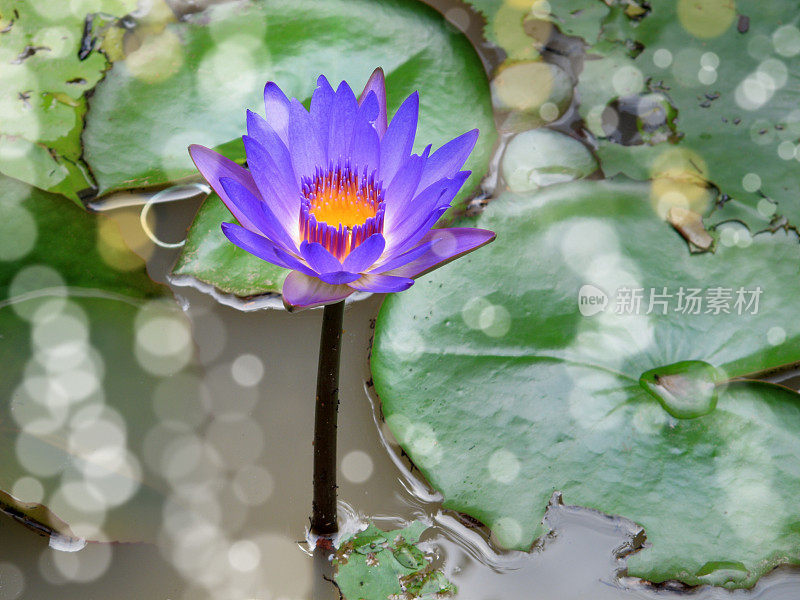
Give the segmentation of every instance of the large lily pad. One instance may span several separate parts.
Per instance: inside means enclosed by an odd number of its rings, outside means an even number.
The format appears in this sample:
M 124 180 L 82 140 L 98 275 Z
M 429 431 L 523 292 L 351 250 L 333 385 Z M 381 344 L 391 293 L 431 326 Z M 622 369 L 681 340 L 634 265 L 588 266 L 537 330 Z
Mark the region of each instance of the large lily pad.
M 578 87 L 582 102 L 581 111 L 593 132 L 601 138 L 598 153 L 608 176 L 620 172 L 636 178 L 659 177 L 659 161 L 679 151 L 691 166 L 677 176 L 715 185 L 739 210 L 730 216 L 744 221 L 754 230 L 765 229 L 773 218 L 782 214 L 792 223 L 800 221 L 800 205 L 795 197 L 800 181 L 796 149 L 800 140 L 799 77 L 793 63 L 800 50 L 797 5 L 787 0 L 766 3 L 750 0 L 729 3 L 655 2 L 632 12 L 630 2 L 613 6 L 597 38 L 586 38 L 592 45 Z M 614 111 L 606 112 L 605 131 L 599 124 L 601 112 L 618 99 L 635 115 L 638 111 L 642 129 L 647 129 L 660 110 L 654 107 L 653 96 L 662 98 L 677 111 L 672 132 L 655 140 L 662 143 L 620 146 L 615 124 L 626 120 L 616 118 Z M 684 188 L 665 190 L 674 204 L 693 205 Z M 713 222 L 723 221 L 730 215 L 723 210 L 713 217 Z M 596 7 L 600 1 L 584 0 L 586 8 Z
M 63 193 L 80 205 L 79 197 L 93 194 L 94 182 L 81 158 L 80 136 L 86 111 L 85 93 L 95 87 L 109 64 L 107 57 L 97 49 L 109 28 L 116 28 L 116 18 L 136 8 L 137 0 L 101 0 L 97 2 L 34 2 L 15 0 L 0 0 L 0 78 L 3 82 L 0 98 L 0 171 L 43 189 Z M 85 31 L 91 34 L 84 40 Z
M 410 0 L 394 0 L 378 6 L 366 0 L 302 1 L 270 0 L 261 2 L 232 2 L 212 7 L 143 40 L 142 47 L 152 46 L 152 61 L 131 65 L 129 60 L 116 62 L 91 100 L 84 140 L 86 157 L 103 193 L 117 189 L 158 185 L 197 175 L 185 149 L 191 142 L 220 147 L 227 156 L 241 162 L 244 158 L 243 144 L 233 141 L 244 133 L 246 107 L 263 113 L 262 92 L 266 80 L 276 81 L 288 95 L 308 101 L 321 73 L 332 81 L 347 80 L 355 89 L 363 85 L 376 66 L 383 66 L 387 76 L 388 101 L 391 113 L 415 89 L 421 96 L 420 148 L 430 142 L 436 147 L 473 126 L 484 131 L 467 167 L 475 171 L 472 187 L 485 171 L 494 136 L 487 82 L 480 61 L 465 37 L 447 27 L 442 17 L 431 8 Z
M 168 44 L 175 60 L 163 62 L 161 68 L 133 72 L 127 60 L 116 63 L 92 98 L 84 139 L 87 159 L 103 192 L 134 186 L 152 186 L 198 175 L 185 149 L 191 142 L 214 146 L 233 160 L 244 161 L 242 141 L 229 142 L 244 133 L 245 107 L 263 113 L 262 92 L 266 80 L 277 81 L 287 94 L 308 101 L 315 87 L 318 74 L 324 74 L 332 81 L 347 80 L 355 90 L 362 87 L 375 67 L 382 66 L 386 72 L 387 98 L 390 116 L 411 92 L 419 90 L 421 106 L 416 152 L 429 143 L 437 147 L 470 128 L 477 127 L 483 132 L 465 168 L 474 171 L 456 202 L 472 190 L 486 171 L 495 135 L 488 84 L 480 61 L 466 38 L 446 25 L 444 19 L 430 7 L 410 0 L 395 0 L 377 5 L 366 0 L 302 1 L 272 0 L 263 2 L 239 2 L 217 6 L 186 21 L 168 26 L 152 44 Z M 175 274 L 194 277 L 225 292 L 244 296 L 279 291 L 286 271 L 263 263 L 257 264 L 245 253 L 228 248 L 218 226 L 231 218 L 213 196 L 200 211 L 189 235 L 189 243 L 178 263 Z
M 800 325 L 793 315 L 793 300 L 800 292 L 797 270 L 800 248 L 793 233 L 746 235 L 744 228 L 721 230 L 715 253 L 691 255 L 684 240 L 652 209 L 649 185 L 594 181 L 554 186 L 534 195 L 505 194 L 491 203 L 475 225 L 497 231 L 496 243 L 420 279 L 410 291 L 387 297 L 378 319 L 372 359 L 373 376 L 390 429 L 432 485 L 444 493 L 444 506 L 470 514 L 490 526 L 500 545 L 526 550 L 544 531 L 541 521 L 549 496 L 559 489 L 567 502 L 630 518 L 645 528 L 650 545 L 628 559 L 629 574 L 655 581 L 678 579 L 687 583 L 749 586 L 778 563 L 800 563 L 800 515 L 795 498 L 800 494 L 800 403 L 795 392 L 761 382 L 726 383 L 731 379 L 799 360 Z M 760 291 L 758 307 L 735 304 L 738 290 Z M 626 308 L 636 289 L 644 290 L 640 310 Z M 694 288 L 703 302 L 697 314 L 687 299 Z

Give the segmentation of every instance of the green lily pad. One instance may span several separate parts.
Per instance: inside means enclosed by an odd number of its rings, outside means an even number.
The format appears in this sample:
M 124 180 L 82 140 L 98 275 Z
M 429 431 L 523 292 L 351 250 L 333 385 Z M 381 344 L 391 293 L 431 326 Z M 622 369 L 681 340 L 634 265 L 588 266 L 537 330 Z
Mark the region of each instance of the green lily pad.
M 505 181 L 512 191 L 532 191 L 545 186 L 569 181 L 587 176 L 598 169 L 597 162 L 587 147 L 577 140 L 567 135 L 551 130 L 543 128 L 521 133 L 512 138 L 505 150 L 501 164 L 501 170 Z
M 420 522 L 414 522 L 406 528 L 384 532 L 371 523 L 368 528 L 344 542 L 334 555 L 335 580 L 344 597 L 350 599 L 381 600 L 391 597 L 428 600 L 452 596 L 456 589 L 439 570 L 433 569 L 425 555 L 416 545 L 422 532 L 428 527 Z
M 497 69 L 491 83 L 492 98 L 497 118 L 500 123 L 499 128 L 501 132 L 518 132 L 535 128 L 556 120 L 564 114 L 572 102 L 574 84 L 571 77 L 559 66 L 540 61 L 507 61 Z
M 101 43 L 108 28 L 115 27 L 115 16 L 123 16 L 136 8 L 137 0 L 103 0 L 91 3 L 47 2 L 32 2 L 16 0 L 0 0 L 0 78 L 3 82 L 0 98 L 0 171 L 43 189 L 64 194 L 80 205 L 80 198 L 93 194 L 94 182 L 81 157 L 81 136 L 86 108 L 86 93 L 95 87 L 110 64 L 107 57 L 95 48 Z M 83 46 L 84 26 L 86 21 L 104 24 L 94 29 L 93 44 L 87 47 Z
M 369 0 L 302 1 L 273 0 L 259 3 L 232 3 L 216 6 L 186 22 L 170 25 L 160 36 L 174 36 L 174 61 L 165 63 L 160 77 L 145 81 L 141 72 L 137 78 L 126 61 L 117 61 L 92 98 L 84 139 L 87 159 L 103 193 L 128 187 L 157 185 L 198 175 L 185 149 L 193 142 L 215 147 L 231 158 L 243 163 L 244 153 L 241 140 L 229 141 L 244 133 L 245 107 L 263 113 L 262 90 L 267 79 L 277 81 L 287 94 L 308 101 L 320 72 L 334 82 L 344 79 L 359 90 L 377 65 L 386 72 L 387 100 L 390 116 L 414 89 L 420 92 L 420 118 L 415 148 L 419 152 L 430 142 L 436 148 L 470 128 L 477 127 L 483 133 L 465 167 L 473 172 L 456 201 L 463 200 L 485 173 L 496 136 L 488 84 L 480 61 L 466 38 L 451 28 L 435 10 L 412 0 L 395 0 L 382 4 L 379 11 Z M 193 277 L 224 292 L 242 296 L 279 292 L 287 271 L 262 262 L 231 246 L 219 230 L 220 223 L 232 219 L 216 197 L 208 198 L 189 231 L 189 239 L 175 269 L 175 276 Z
M 800 564 L 800 516 L 795 499 L 800 493 L 800 473 L 793 467 L 800 456 L 800 403 L 795 392 L 761 382 L 718 383 L 716 409 L 695 418 L 675 419 L 639 380 L 649 372 L 672 374 L 684 361 L 702 361 L 714 367 L 717 382 L 775 368 L 800 359 L 800 325 L 794 317 L 793 300 L 800 292 L 796 271 L 800 252 L 795 233 L 759 234 L 740 244 L 721 234 L 714 253 L 691 254 L 682 238 L 652 208 L 647 184 L 601 181 L 585 181 L 548 187 L 534 195 L 506 193 L 491 203 L 473 225 L 497 231 L 497 242 L 418 280 L 412 290 L 386 298 L 377 321 L 371 371 L 389 428 L 429 482 L 444 494 L 444 506 L 466 513 L 489 525 L 502 546 L 526 550 L 545 531 L 541 520 L 552 492 L 563 491 L 565 501 L 629 518 L 644 526 L 650 545 L 628 558 L 629 574 L 658 582 L 677 579 L 693 585 L 708 582 L 746 588 L 779 563 Z M 742 563 L 744 570 L 728 569 L 715 580 L 708 564 Z
M 687 175 L 716 186 L 726 196 L 751 209 L 746 213 L 738 209 L 733 218 L 741 218 L 754 231 L 766 229 L 774 217 L 782 214 L 791 223 L 800 222 L 800 203 L 796 198 L 800 175 L 796 166 L 800 136 L 800 113 L 798 106 L 800 81 L 792 60 L 800 51 L 797 5 L 787 0 L 764 3 L 753 0 L 743 0 L 735 4 L 723 3 L 655 2 L 634 19 L 625 14 L 622 5 L 614 6 L 604 23 L 598 42 L 587 52 L 600 60 L 587 60 L 577 88 L 582 99 L 581 113 L 590 124 L 616 98 L 657 93 L 664 96 L 677 112 L 672 143 L 618 146 L 612 136 L 601 136 L 598 153 L 607 176 L 621 172 L 638 179 L 654 177 L 654 164 L 665 154 L 679 150 L 692 159 L 696 171 Z M 716 211 L 709 222 L 717 223 L 730 218 L 725 210 Z M 692 198 L 681 198 L 669 189 L 673 203 L 692 204 Z M 584 0 L 586 7 L 595 7 L 599 2 Z M 778 203 L 777 214 L 770 201 Z
M 472 188 L 485 171 L 495 137 L 487 82 L 479 59 L 465 37 L 452 29 L 436 11 L 412 0 L 395 0 L 381 4 L 379 11 L 369 0 L 272 0 L 261 2 L 236 2 L 219 5 L 174 24 L 145 41 L 161 62 L 130 65 L 130 58 L 116 62 L 92 97 L 84 138 L 86 158 L 98 182 L 101 194 L 114 190 L 159 185 L 197 175 L 186 149 L 192 142 L 220 148 L 229 158 L 242 162 L 245 154 L 241 142 L 228 143 L 245 133 L 245 108 L 263 113 L 262 91 L 266 81 L 275 80 L 288 95 L 307 101 L 316 86 L 316 78 L 322 73 L 332 81 L 347 80 L 355 90 L 364 84 L 377 65 L 385 68 L 390 114 L 414 90 L 420 91 L 421 107 L 419 149 L 430 143 L 437 147 L 471 127 L 478 127 L 484 132 L 467 165 L 475 173 L 465 188 Z
M 487 22 L 484 28 L 484 37 L 504 50 L 511 59 L 526 59 L 538 57 L 539 52 L 534 46 L 534 40 L 527 35 L 524 28 L 524 22 L 530 13 L 533 3 L 525 0 L 509 2 L 502 0 L 467 0 L 476 10 L 484 16 Z

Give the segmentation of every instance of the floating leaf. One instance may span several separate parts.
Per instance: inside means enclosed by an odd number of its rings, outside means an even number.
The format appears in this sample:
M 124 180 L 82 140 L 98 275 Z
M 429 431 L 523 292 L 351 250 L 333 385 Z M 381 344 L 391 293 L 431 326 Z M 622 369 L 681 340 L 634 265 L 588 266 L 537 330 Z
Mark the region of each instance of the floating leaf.
M 336 568 L 335 581 L 346 599 L 383 600 L 390 597 L 431 600 L 454 594 L 455 588 L 440 571 L 433 569 L 424 554 L 416 545 L 422 532 L 428 528 L 424 523 L 415 522 L 406 528 L 387 532 L 383 532 L 373 524 L 341 545 L 334 558 Z
M 527 36 L 523 25 L 533 3 L 525 0 L 518 2 L 511 2 L 503 0 L 467 0 L 471 5 L 486 18 L 487 23 L 484 29 L 484 38 L 504 49 L 508 56 L 514 59 L 523 59 L 534 58 L 538 57 L 538 51 L 534 46 L 534 40 Z
M 0 96 L 0 171 L 43 189 L 64 194 L 80 205 L 80 198 L 93 194 L 94 182 L 81 158 L 82 151 L 80 138 L 86 110 L 85 94 L 99 82 L 109 63 L 105 55 L 97 50 L 107 30 L 117 25 L 113 15 L 121 16 L 136 8 L 137 0 L 102 0 L 91 5 L 98 8 L 98 14 L 81 11 L 83 4 L 64 2 L 48 3 L 13 0 L 0 0 L 0 79 L 4 82 Z M 91 36 L 84 40 L 84 25 Z M 92 27 L 102 21 L 104 25 Z
M 492 100 L 499 122 L 501 131 L 521 131 L 540 126 L 557 119 L 569 108 L 573 95 L 573 80 L 561 67 L 541 61 L 508 61 L 497 70 L 491 84 Z
M 549 187 L 534 195 L 506 194 L 491 202 L 474 225 L 497 231 L 495 243 L 418 281 L 410 291 L 387 297 L 379 315 L 372 357 L 372 374 L 389 428 L 431 484 L 444 494 L 444 506 L 467 513 L 490 526 L 499 544 L 525 550 L 544 530 L 541 522 L 549 497 L 558 489 L 568 502 L 627 517 L 644 526 L 650 545 L 628 559 L 629 574 L 659 582 L 675 578 L 693 585 L 712 581 L 735 587 L 749 586 L 779 563 L 800 564 L 797 497 L 800 492 L 800 406 L 796 392 L 762 382 L 718 383 L 733 378 L 770 369 L 799 360 L 800 327 L 792 311 L 800 286 L 796 274 L 800 250 L 795 233 L 758 234 L 739 244 L 722 231 L 714 253 L 690 254 L 684 239 L 651 208 L 648 184 L 587 181 Z M 702 361 L 714 367 L 715 377 L 694 375 L 694 382 L 705 394 L 709 380 L 718 381 L 716 409 L 697 418 L 674 419 L 639 380 L 646 373 L 673 373 L 683 361 Z M 725 568 L 724 577 L 711 576 L 708 563 L 742 563 L 743 570 Z M 680 380 L 672 380 L 670 389 L 692 393 Z M 636 289 L 643 298 L 636 310 Z
M 512 191 L 532 191 L 544 186 L 565 182 L 584 177 L 597 170 L 598 165 L 590 151 L 579 141 L 565 134 L 542 128 L 521 133 L 514 137 L 506 147 L 501 164 L 502 176 Z
M 488 84 L 480 61 L 466 38 L 447 24 L 435 10 L 413 0 L 395 0 L 379 5 L 366 0 L 302 1 L 272 0 L 258 3 L 241 2 L 219 5 L 187 21 L 170 25 L 159 34 L 176 39 L 163 49 L 175 58 L 150 70 L 145 63 L 133 70 L 129 58 L 116 63 L 92 97 L 84 138 L 86 155 L 103 193 L 128 187 L 151 186 L 198 175 L 189 158 L 186 147 L 193 142 L 216 147 L 239 162 L 245 160 L 241 140 L 230 141 L 244 132 L 246 106 L 263 114 L 262 88 L 267 80 L 276 80 L 287 93 L 307 102 L 321 72 L 332 81 L 347 80 L 355 90 L 362 87 L 376 66 L 385 68 L 390 116 L 408 95 L 418 89 L 421 103 L 416 152 L 429 143 L 436 148 L 474 126 L 481 130 L 479 141 L 465 167 L 473 172 L 455 203 L 469 194 L 488 168 L 488 159 L 496 137 Z M 176 267 L 176 275 L 195 278 L 228 293 L 242 296 L 278 292 L 287 271 L 264 263 L 230 247 L 218 227 L 230 218 L 215 196 L 206 201 L 189 233 L 189 242 Z
M 559 0 L 555 3 L 544 0 L 465 0 L 486 17 L 487 24 L 484 30 L 485 37 L 502 48 L 511 59 L 531 58 L 537 54 L 537 49 L 549 40 L 551 26 L 556 25 L 564 34 L 582 37 L 588 40 L 596 39 L 599 34 L 602 22 L 609 12 L 608 6 L 603 1 L 579 0 Z
M 197 175 L 186 150 L 192 142 L 222 149 L 229 157 L 240 162 L 244 160 L 243 144 L 236 139 L 244 133 L 246 107 L 263 114 L 262 90 L 266 81 L 275 80 L 287 94 L 308 102 L 321 73 L 331 81 L 347 80 L 355 90 L 364 84 L 376 65 L 385 68 L 390 113 L 414 90 L 420 90 L 419 150 L 429 143 L 437 147 L 473 126 L 484 132 L 467 166 L 475 172 L 466 188 L 472 188 L 486 169 L 494 137 L 488 88 L 480 61 L 465 36 L 452 30 L 435 10 L 411 0 L 394 0 L 377 7 L 367 0 L 272 0 L 261 2 L 236 2 L 219 5 L 174 24 L 141 43 L 152 45 L 159 62 L 143 61 L 132 66 L 130 57 L 115 64 L 92 97 L 84 139 L 86 156 L 103 194 L 113 190 L 157 185 Z
M 601 137 L 598 153 L 607 176 L 621 172 L 639 179 L 650 178 L 661 155 L 678 151 L 691 158 L 693 175 L 716 186 L 728 198 L 736 199 L 731 206 L 744 205 L 750 210 L 720 210 L 710 218 L 712 223 L 741 218 L 753 231 L 764 230 L 777 214 L 787 217 L 790 223 L 800 222 L 800 205 L 795 196 L 800 183 L 800 170 L 794 168 L 800 136 L 799 77 L 791 62 L 800 51 L 800 33 L 795 3 L 785 0 L 766 3 L 750 0 L 743 0 L 733 3 L 655 2 L 639 15 L 627 15 L 621 6 L 614 6 L 603 27 L 599 42 L 590 50 L 577 88 L 582 102 L 580 110 L 593 132 Z M 618 146 L 614 138 L 616 126 L 630 116 L 613 103 L 626 98 L 630 106 L 654 93 L 664 97 L 677 112 L 671 143 Z M 665 203 L 692 205 L 694 198 L 681 198 L 681 190 L 667 189 Z M 600 115 L 607 110 L 605 133 L 597 125 Z M 596 7 L 600 2 L 584 0 L 585 7 Z

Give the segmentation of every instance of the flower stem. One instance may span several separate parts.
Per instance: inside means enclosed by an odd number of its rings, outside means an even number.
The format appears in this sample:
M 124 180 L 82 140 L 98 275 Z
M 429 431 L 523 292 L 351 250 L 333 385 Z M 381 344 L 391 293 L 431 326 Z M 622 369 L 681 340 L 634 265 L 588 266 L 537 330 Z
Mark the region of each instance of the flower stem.
M 336 490 L 336 457 L 339 371 L 343 317 L 344 313 L 344 301 L 324 306 L 320 345 L 317 381 L 314 436 L 313 499 L 311 525 L 311 532 L 318 535 L 330 535 L 338 532 Z

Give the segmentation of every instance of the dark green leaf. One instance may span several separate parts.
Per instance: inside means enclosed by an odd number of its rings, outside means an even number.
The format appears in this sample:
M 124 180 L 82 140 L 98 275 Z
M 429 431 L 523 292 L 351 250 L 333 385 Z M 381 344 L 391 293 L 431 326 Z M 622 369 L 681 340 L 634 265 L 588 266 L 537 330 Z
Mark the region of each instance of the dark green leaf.
M 31 187 L 19 181 L 0 175 L 0 299 L 13 298 L 47 289 L 64 286 L 89 288 L 136 298 L 161 296 L 169 292 L 165 288 L 154 283 L 145 273 L 143 261 L 126 248 L 116 224 L 105 216 L 90 215 L 58 196 Z

